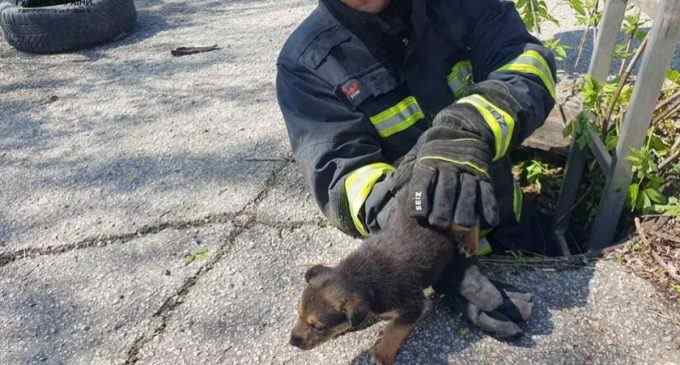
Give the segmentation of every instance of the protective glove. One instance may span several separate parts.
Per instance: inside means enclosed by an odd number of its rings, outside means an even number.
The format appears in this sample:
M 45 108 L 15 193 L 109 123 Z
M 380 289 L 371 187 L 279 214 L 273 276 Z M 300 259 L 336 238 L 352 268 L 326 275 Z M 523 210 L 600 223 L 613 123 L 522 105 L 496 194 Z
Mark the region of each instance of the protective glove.
M 523 293 L 509 285 L 491 281 L 481 273 L 478 267 L 473 260 L 460 255 L 450 262 L 440 280 L 435 287 L 435 291 L 445 295 L 444 301 L 455 310 L 462 312 L 471 323 L 495 337 L 502 339 L 511 338 L 523 334 L 519 324 L 526 321 L 530 318 L 533 307 L 533 296 L 528 293 Z
M 408 153 L 395 163 L 396 170 L 388 174 L 385 179 L 374 186 L 365 203 L 365 222 L 370 232 L 376 232 L 383 228 L 382 226 L 387 223 L 396 205 L 393 201 L 393 197 L 410 181 L 412 175 L 413 167 L 415 163 L 419 146 L 415 145 Z
M 489 171 L 492 158 L 491 146 L 489 142 L 483 141 L 480 135 L 446 126 L 434 126 L 421 135 L 419 142 L 420 146 L 409 185 L 409 215 L 443 231 L 447 230 L 453 225 L 465 227 L 473 227 L 479 224 L 484 227 L 492 227 L 498 224 L 499 216 L 497 203 Z M 455 104 L 447 109 L 466 107 Z
M 440 111 L 434 119 L 432 128 L 422 135 L 419 141 L 420 148 L 410 184 L 410 215 L 442 230 L 447 230 L 453 225 L 471 228 L 479 223 L 483 228 L 490 228 L 496 225 L 499 219 L 498 209 L 489 173 L 489 165 L 506 154 L 517 131 L 514 124 L 517 119 L 516 111 L 521 110 L 518 103 L 510 93 L 504 83 L 494 80 L 488 80 L 476 84 L 468 89 L 468 95 Z
M 466 270 L 464 278 L 459 290 L 459 294 L 452 297 L 458 307 L 474 325 L 498 338 L 510 338 L 519 335 L 523 332 L 517 323 L 527 321 L 531 315 L 533 307 L 532 295 L 528 293 L 523 293 L 512 290 L 508 287 L 492 281 L 482 275 L 477 266 L 471 266 Z

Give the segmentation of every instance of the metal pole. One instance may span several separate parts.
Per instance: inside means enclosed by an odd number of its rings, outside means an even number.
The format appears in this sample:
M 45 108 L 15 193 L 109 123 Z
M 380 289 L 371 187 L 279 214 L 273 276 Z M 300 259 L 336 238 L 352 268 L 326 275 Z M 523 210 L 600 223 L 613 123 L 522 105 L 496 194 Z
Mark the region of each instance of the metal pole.
M 670 66 L 674 51 L 680 39 L 680 0 L 663 0 L 652 30 L 651 39 L 643 58 L 629 109 L 626 114 L 617 146 L 613 169 L 610 173 L 605 191 L 599 206 L 599 211 L 592 228 L 590 243 L 591 253 L 597 253 L 612 242 L 625 201 L 628 189 L 632 179 L 632 166 L 626 159 L 632 149 L 639 149 L 642 145 L 651 121 L 651 117 L 658 100 L 667 70 Z
M 601 82 L 605 81 L 611 69 L 611 65 L 613 52 L 619 32 L 620 27 L 625 15 L 627 0 L 608 0 L 605 6 L 603 18 L 601 21 L 595 48 L 590 64 L 588 74 L 595 80 Z M 573 140 L 572 141 L 563 182 L 556 211 L 556 217 L 562 220 L 554 227 L 565 255 L 570 254 L 563 237 L 569 225 L 570 217 L 570 212 L 576 200 L 579 187 L 586 163 L 586 156 L 585 151 L 581 151 Z

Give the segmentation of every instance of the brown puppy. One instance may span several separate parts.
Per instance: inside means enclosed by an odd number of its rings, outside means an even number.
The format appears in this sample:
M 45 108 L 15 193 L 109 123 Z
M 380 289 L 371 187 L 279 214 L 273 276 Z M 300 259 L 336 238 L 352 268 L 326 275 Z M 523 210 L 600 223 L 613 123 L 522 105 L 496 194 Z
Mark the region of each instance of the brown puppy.
M 459 255 L 459 243 L 463 242 L 463 233 L 445 234 L 421 226 L 414 220 L 406 216 L 401 209 L 397 209 L 390 219 L 389 227 L 380 234 L 369 238 L 356 250 L 334 267 L 317 265 L 309 269 L 305 275 L 307 286 L 304 290 L 298 310 L 298 319 L 292 331 L 290 344 L 304 350 L 309 350 L 324 342 L 357 328 L 371 315 L 377 315 L 383 319 L 392 319 L 373 349 L 374 360 L 382 364 L 393 364 L 400 346 L 410 333 L 426 307 L 423 290 L 433 285 L 454 255 Z M 407 193 L 398 193 L 397 198 L 402 205 Z

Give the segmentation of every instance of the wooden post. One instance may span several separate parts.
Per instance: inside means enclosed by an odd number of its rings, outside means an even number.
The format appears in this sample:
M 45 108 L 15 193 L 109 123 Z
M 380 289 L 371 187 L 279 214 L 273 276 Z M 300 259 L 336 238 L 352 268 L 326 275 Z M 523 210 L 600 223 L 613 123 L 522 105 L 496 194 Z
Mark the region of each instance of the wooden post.
M 589 75 L 595 80 L 599 82 L 604 82 L 609 74 L 614 50 L 625 14 L 627 0 L 607 0 L 598 33 L 597 41 L 588 71 Z
M 651 121 L 651 117 L 659 97 L 666 73 L 670 66 L 674 51 L 680 40 L 680 0 L 663 0 L 653 26 L 650 42 L 646 50 L 643 58 L 629 109 L 626 114 L 619 139 L 614 160 L 614 165 L 608 177 L 608 182 L 603 196 L 599 206 L 599 211 L 592 228 L 590 243 L 591 253 L 597 253 L 603 248 L 611 244 L 626 199 L 628 188 L 632 180 L 632 168 L 630 162 L 626 160 L 632 149 L 639 149 L 642 145 Z
M 620 27 L 625 15 L 627 0 L 608 0 L 605 6 L 603 18 L 600 24 L 596 43 L 591 60 L 588 73 L 594 80 L 601 82 L 605 81 L 611 69 L 612 56 L 619 32 Z M 563 182 L 556 211 L 556 217 L 560 220 L 556 224 L 555 230 L 560 242 L 563 254 L 570 255 L 569 251 L 563 236 L 569 226 L 570 218 L 570 211 L 576 201 L 578 190 L 584 170 L 586 161 L 586 153 L 580 150 L 574 141 L 572 141 Z

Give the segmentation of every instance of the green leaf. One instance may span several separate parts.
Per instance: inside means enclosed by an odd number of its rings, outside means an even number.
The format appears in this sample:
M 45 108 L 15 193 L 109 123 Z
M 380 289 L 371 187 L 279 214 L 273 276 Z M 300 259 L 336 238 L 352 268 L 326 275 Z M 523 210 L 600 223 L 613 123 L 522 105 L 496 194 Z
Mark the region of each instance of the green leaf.
M 618 142 L 619 136 L 615 133 L 608 133 L 606 137 L 604 142 L 607 149 L 610 152 L 616 149 Z
M 573 127 L 568 127 L 573 129 L 570 134 L 575 141 L 580 150 L 584 150 L 587 148 L 590 142 L 590 133 L 589 131 L 593 129 L 593 127 L 589 120 L 587 114 L 584 112 L 580 112 L 577 117 L 571 124 L 573 124 Z
M 639 193 L 639 185 L 635 184 L 631 184 L 629 187 L 628 192 L 628 197 L 627 201 L 629 205 L 631 211 L 635 211 L 637 204 L 638 197 Z
M 614 50 L 614 54 L 613 54 L 615 59 L 626 59 L 632 56 L 633 54 L 634 53 L 629 50 L 627 50 L 627 48 L 625 44 L 617 44 Z
M 652 207 L 652 202 L 650 198 L 646 193 L 645 191 L 644 191 L 639 194 L 638 199 L 637 205 L 643 213 L 644 212 L 649 212 Z
M 655 189 L 651 188 L 646 188 L 644 191 L 645 195 L 648 196 L 651 201 L 652 202 L 658 204 L 664 204 L 667 202 L 667 198 L 659 191 Z
M 188 265 L 195 261 L 200 261 L 205 260 L 209 258 L 209 249 L 206 247 L 202 247 L 204 248 L 199 248 L 195 250 L 184 258 L 185 264 L 186 265 Z
M 560 61 L 564 60 L 567 56 L 567 50 L 573 47 L 563 45 L 559 39 L 552 39 L 544 41 L 544 46 L 549 49 L 552 50 L 555 56 L 556 60 Z
M 666 75 L 667 79 L 671 81 L 677 85 L 680 85 L 680 71 L 672 69 L 671 69 L 667 71 Z
M 655 134 L 651 134 L 648 138 L 648 145 L 651 150 L 658 156 L 665 156 L 669 151 L 669 147 L 662 138 Z
M 550 14 L 547 6 L 545 0 L 516 0 L 515 6 L 528 30 L 533 31 L 540 32 L 540 24 L 548 21 L 559 25 L 559 21 Z
M 677 197 L 672 197 L 668 199 L 667 204 L 663 205 L 655 205 L 653 208 L 654 212 L 657 213 L 672 216 L 680 219 L 680 202 Z
M 637 30 L 633 35 L 633 36 L 636 40 L 641 42 L 642 41 L 645 39 L 648 33 L 647 31 L 641 30 Z
M 589 75 L 584 76 L 584 83 L 581 92 L 583 99 L 583 103 L 587 110 L 594 112 L 598 115 L 598 107 L 602 91 L 602 86 L 595 80 Z
M 640 152 L 639 150 L 631 149 L 631 153 L 625 159 L 632 163 L 630 164 L 635 168 L 639 168 L 642 164 L 642 157 L 640 156 Z
M 647 177 L 647 182 L 646 186 L 650 188 L 656 189 L 660 189 L 664 184 L 665 186 L 665 179 L 654 172 L 653 174 L 647 174 L 646 179 Z
M 568 2 L 570 6 L 576 13 L 576 14 L 580 15 L 584 17 L 588 15 L 585 10 L 583 2 L 580 0 L 569 0 Z

